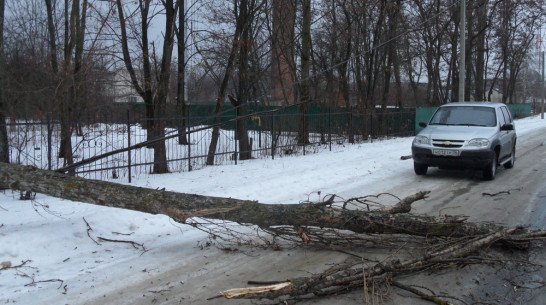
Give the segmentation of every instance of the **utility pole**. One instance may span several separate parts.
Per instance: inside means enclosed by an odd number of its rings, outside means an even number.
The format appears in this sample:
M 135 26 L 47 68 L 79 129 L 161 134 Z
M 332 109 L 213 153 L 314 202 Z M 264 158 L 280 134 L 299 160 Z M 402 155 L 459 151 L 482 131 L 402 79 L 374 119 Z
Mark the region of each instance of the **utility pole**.
M 541 52 L 540 56 L 542 59 L 542 64 L 540 65 L 542 69 L 542 76 L 540 79 L 540 94 L 542 97 L 542 104 L 540 108 L 540 117 L 543 121 L 544 119 L 544 51 Z
M 537 34 L 536 43 L 537 51 L 539 55 L 539 68 L 541 72 L 540 85 L 541 107 L 541 119 L 544 119 L 544 113 L 545 95 L 544 91 L 545 63 L 545 53 L 543 49 L 543 42 L 544 42 L 542 34 L 542 27 L 540 27 Z
M 465 68 L 466 70 L 465 56 L 466 50 L 465 33 L 466 5 L 466 0 L 460 0 L 460 48 L 459 71 L 459 80 L 458 95 L 458 99 L 460 102 L 464 102 L 465 90 Z

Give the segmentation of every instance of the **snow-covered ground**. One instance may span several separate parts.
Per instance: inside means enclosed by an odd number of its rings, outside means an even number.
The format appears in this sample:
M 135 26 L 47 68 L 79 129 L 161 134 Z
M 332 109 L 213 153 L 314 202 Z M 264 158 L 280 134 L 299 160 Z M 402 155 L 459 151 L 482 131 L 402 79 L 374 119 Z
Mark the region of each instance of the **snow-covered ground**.
M 179 224 L 162 215 L 153 215 L 59 199 L 39 194 L 31 201 L 19 201 L 19 193 L 7 190 L 0 194 L 0 304 L 41 304 L 45 303 L 64 304 L 84 304 L 86 299 L 104 294 L 116 288 L 120 274 L 127 274 L 123 284 L 140 281 L 159 268 L 166 268 L 183 260 L 191 261 L 192 257 L 203 254 L 202 245 L 207 239 L 204 233 L 192 227 Z M 334 193 L 343 198 L 379 193 L 384 190 L 390 178 L 403 176 L 414 177 L 412 160 L 400 160 L 401 156 L 411 155 L 411 138 L 396 138 L 371 143 L 337 146 L 318 154 L 270 159 L 242 161 L 237 165 L 214 166 L 196 171 L 153 176 L 134 181 L 132 185 L 171 190 L 179 192 L 254 200 L 265 203 L 278 203 L 293 204 L 307 200 L 318 201 L 328 194 Z M 546 127 L 546 121 L 536 116 L 516 121 L 517 131 L 520 135 L 539 127 Z M 110 242 L 104 239 L 131 241 L 135 243 Z

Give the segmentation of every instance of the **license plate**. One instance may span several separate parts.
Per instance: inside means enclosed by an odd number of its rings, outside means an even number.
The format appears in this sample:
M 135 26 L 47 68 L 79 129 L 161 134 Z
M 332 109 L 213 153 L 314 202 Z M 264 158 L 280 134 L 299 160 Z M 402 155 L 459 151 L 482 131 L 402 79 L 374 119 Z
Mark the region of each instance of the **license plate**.
M 432 153 L 434 154 L 432 155 L 443 156 L 451 156 L 455 157 L 459 156 L 459 151 L 457 150 L 453 150 L 437 149 L 433 149 Z

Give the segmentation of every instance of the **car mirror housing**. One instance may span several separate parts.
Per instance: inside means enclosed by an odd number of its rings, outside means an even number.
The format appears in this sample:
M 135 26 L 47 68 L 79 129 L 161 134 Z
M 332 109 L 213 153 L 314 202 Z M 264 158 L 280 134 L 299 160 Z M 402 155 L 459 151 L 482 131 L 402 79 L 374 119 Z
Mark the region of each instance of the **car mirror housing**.
M 425 128 L 427 125 L 427 123 L 423 122 L 419 122 L 419 126 L 423 128 Z
M 501 130 L 504 131 L 514 130 L 514 128 L 513 124 L 509 123 L 507 124 L 503 124 L 505 125 L 501 126 Z

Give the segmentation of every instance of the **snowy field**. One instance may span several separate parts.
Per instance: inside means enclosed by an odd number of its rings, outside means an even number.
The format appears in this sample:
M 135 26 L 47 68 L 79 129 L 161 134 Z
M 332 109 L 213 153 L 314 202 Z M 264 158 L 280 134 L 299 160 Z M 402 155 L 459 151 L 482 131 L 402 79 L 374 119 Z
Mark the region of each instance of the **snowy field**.
M 0 304 L 85 304 L 85 300 L 106 294 L 120 284 L 117 279 L 124 277 L 124 286 L 143 280 L 150 274 L 184 260 L 191 262 L 192 257 L 219 250 L 202 246 L 207 240 L 206 234 L 190 226 L 179 224 L 162 215 L 153 215 L 59 199 L 38 194 L 34 200 L 19 201 L 19 193 L 5 190 L 0 196 Z M 265 203 L 295 204 L 307 200 L 317 201 L 332 193 L 344 198 L 380 193 L 384 190 L 390 178 L 404 176 L 411 180 L 414 176 L 412 160 L 401 160 L 401 156 L 411 155 L 411 137 L 334 147 L 332 150 L 310 155 L 258 160 L 242 161 L 237 165 L 213 166 L 196 171 L 145 177 L 130 184 L 152 188 L 164 188 L 178 192 L 256 200 Z M 538 127 L 546 126 L 546 121 L 536 116 L 516 121 L 517 134 L 521 135 Z M 129 241 L 134 243 L 114 242 L 108 240 Z M 157 290 L 166 288 L 158 284 Z

